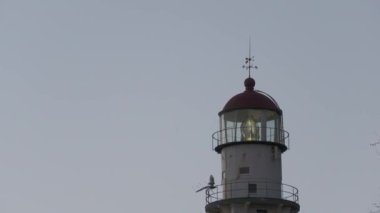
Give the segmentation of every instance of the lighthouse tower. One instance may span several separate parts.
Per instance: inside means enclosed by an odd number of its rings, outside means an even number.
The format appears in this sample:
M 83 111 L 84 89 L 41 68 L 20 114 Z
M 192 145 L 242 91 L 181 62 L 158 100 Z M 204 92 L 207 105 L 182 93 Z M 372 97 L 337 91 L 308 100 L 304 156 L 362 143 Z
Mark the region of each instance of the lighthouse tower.
M 218 114 L 220 119 L 220 129 L 212 135 L 212 147 L 221 157 L 221 184 L 215 186 L 212 175 L 208 186 L 204 188 L 206 191 L 206 204 L 205 208 L 207 213 L 295 213 L 299 212 L 300 207 L 298 203 L 298 189 L 282 182 L 282 155 L 289 147 L 289 133 L 283 129 L 283 112 L 275 100 L 269 95 L 261 91 L 255 89 L 255 80 L 249 76 L 244 82 L 245 91 L 232 97 Z M 253 58 L 246 58 L 246 68 L 250 71 L 255 67 L 251 65 Z

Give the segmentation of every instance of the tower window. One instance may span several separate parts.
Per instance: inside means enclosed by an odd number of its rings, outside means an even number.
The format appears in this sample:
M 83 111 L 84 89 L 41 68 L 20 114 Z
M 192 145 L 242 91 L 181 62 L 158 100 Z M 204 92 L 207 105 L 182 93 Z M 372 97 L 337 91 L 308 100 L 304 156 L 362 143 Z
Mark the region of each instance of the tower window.
M 267 213 L 267 210 L 258 209 L 256 212 L 257 213 Z
M 239 173 L 242 174 L 249 174 L 250 170 L 249 172 L 249 167 L 240 167 L 239 169 Z
M 255 184 L 248 184 L 248 192 L 251 193 L 256 193 L 257 191 L 257 185 Z

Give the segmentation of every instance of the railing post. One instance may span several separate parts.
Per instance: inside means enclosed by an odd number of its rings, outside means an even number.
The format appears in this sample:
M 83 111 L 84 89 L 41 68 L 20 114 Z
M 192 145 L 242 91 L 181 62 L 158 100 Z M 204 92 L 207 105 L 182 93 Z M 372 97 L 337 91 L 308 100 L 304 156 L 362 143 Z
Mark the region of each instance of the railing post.
M 216 196 L 216 200 L 219 200 L 219 187 L 217 186 L 216 190 L 217 188 L 216 192 L 217 190 L 216 194 L 217 192 Z

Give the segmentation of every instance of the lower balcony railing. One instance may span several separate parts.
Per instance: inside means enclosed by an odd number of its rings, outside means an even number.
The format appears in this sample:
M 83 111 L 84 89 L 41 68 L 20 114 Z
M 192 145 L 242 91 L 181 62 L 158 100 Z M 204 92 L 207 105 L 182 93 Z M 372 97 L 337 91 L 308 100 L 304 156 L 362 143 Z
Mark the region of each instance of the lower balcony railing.
M 240 198 L 274 198 L 281 199 L 298 203 L 299 198 L 298 193 L 298 189 L 290 185 L 279 183 L 267 181 L 241 181 L 237 182 L 234 182 L 218 185 L 212 188 L 206 190 L 206 204 L 225 199 Z

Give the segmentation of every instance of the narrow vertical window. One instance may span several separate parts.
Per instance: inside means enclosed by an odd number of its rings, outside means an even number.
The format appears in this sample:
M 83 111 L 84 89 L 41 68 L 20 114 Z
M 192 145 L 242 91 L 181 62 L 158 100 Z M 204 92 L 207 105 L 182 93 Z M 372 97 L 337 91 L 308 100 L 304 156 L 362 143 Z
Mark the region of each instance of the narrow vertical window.
M 255 184 L 248 184 L 248 192 L 251 193 L 256 193 L 257 191 L 257 185 Z

